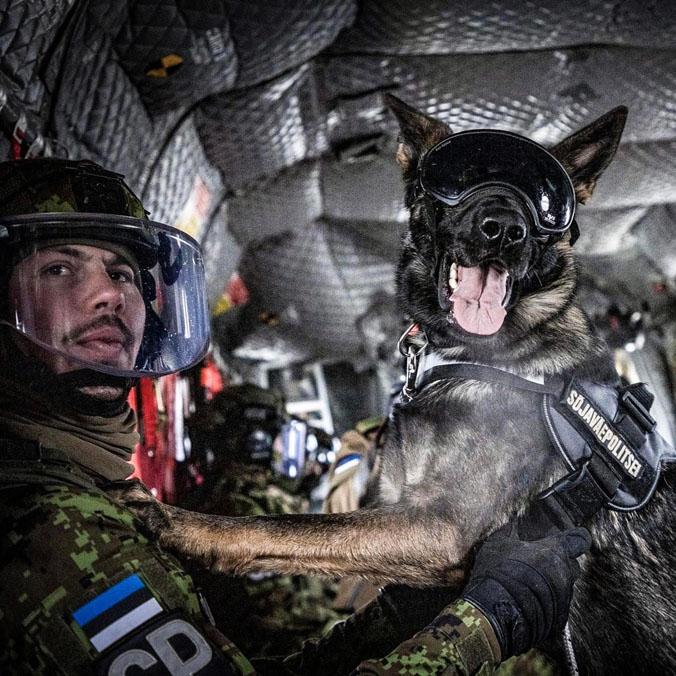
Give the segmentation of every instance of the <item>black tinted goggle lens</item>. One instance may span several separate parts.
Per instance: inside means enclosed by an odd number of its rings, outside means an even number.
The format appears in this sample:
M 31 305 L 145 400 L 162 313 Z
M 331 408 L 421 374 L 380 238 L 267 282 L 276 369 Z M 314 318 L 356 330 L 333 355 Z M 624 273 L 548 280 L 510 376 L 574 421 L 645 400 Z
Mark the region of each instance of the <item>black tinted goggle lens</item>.
M 575 209 L 575 192 L 570 178 L 556 158 L 538 144 L 525 138 L 509 132 L 476 130 L 456 134 L 444 140 L 428 151 L 421 164 L 419 171 L 419 181 L 423 190 L 444 203 L 455 206 L 481 188 L 492 186 L 506 187 L 525 198 L 534 215 L 537 228 L 544 233 L 560 234 L 566 231 L 573 221 Z

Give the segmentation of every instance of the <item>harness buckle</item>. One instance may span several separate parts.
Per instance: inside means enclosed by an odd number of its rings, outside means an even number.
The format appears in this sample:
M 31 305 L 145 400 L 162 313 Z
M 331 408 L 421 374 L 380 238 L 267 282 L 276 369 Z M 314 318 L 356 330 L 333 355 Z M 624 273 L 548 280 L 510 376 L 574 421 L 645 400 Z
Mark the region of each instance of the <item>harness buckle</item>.
M 591 460 L 586 460 L 582 465 L 558 481 L 541 493 L 538 497 L 548 508 L 550 519 L 559 529 L 569 528 L 571 524 L 578 526 L 594 514 L 612 499 L 617 489 L 618 481 L 615 486 L 609 485 L 597 473 Z
M 639 398 L 635 392 L 636 385 L 640 386 L 645 390 L 643 383 L 639 383 L 626 389 L 621 393 L 620 399 L 624 407 L 645 433 L 650 433 L 654 431 L 657 424 L 655 420 L 650 414 L 644 403 Z
M 428 340 L 424 331 L 419 328 L 417 324 L 413 323 L 404 331 L 397 344 L 398 350 L 406 359 L 406 367 L 405 382 L 401 392 L 402 399 L 407 403 L 412 400 L 414 391 L 419 361 L 419 357 L 428 345 Z

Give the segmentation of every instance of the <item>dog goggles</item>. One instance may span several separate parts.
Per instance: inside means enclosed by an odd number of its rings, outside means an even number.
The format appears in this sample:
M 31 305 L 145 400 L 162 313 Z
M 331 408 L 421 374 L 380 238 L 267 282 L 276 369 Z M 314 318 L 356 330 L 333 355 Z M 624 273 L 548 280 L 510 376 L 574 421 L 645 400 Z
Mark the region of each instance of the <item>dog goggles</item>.
M 533 217 L 536 228 L 540 234 L 561 235 L 573 224 L 576 200 L 574 187 L 565 169 L 553 155 L 540 145 L 522 136 L 506 131 L 472 130 L 455 134 L 437 144 L 425 154 L 420 164 L 418 176 L 420 185 L 424 191 L 445 204 L 456 206 L 481 189 L 489 187 L 502 187 L 513 191 L 523 198 Z

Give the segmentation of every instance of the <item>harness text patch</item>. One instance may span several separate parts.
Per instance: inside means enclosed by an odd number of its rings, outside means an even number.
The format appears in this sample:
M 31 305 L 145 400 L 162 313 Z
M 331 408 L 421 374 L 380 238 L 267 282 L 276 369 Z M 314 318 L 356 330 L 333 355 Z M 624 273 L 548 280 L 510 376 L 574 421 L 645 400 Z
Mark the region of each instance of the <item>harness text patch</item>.
M 615 430 L 611 422 L 606 419 L 603 414 L 598 411 L 586 397 L 575 389 L 571 388 L 565 401 L 566 405 L 594 436 L 600 444 L 628 475 L 634 478 L 638 478 L 643 470 L 643 465 L 640 460 L 631 450 L 623 439 Z

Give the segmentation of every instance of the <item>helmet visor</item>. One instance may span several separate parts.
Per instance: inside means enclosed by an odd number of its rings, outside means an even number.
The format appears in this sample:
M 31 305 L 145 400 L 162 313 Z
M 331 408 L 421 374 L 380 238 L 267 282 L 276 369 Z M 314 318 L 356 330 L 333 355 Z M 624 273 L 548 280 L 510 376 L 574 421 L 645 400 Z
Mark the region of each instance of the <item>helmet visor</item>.
M 129 217 L 97 214 L 59 213 L 21 216 L 0 219 L 0 251 L 5 259 L 6 271 L 4 276 L 6 299 L 3 303 L 0 322 L 19 332 L 18 342 L 24 351 L 42 360 L 56 373 L 86 368 L 126 377 L 159 376 L 188 368 L 203 358 L 208 348 L 209 324 L 202 256 L 198 243 L 180 231 L 162 224 Z
M 568 174 L 556 158 L 540 145 L 526 138 L 509 132 L 486 130 L 474 130 L 458 133 L 440 142 L 426 153 L 419 168 L 419 180 L 423 190 L 444 203 L 455 206 L 480 189 L 492 186 L 506 187 L 521 195 L 534 217 L 536 228 L 543 233 L 559 234 L 565 232 L 573 221 L 576 201 L 574 188 Z

